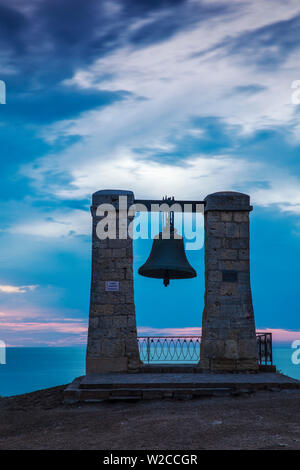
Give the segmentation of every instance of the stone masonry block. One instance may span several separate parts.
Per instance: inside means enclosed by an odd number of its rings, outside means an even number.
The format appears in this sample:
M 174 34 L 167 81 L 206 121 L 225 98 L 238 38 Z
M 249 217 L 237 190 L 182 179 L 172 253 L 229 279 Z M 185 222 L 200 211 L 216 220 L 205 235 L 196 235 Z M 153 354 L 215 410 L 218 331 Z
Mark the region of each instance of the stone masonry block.
M 127 328 L 128 324 L 128 319 L 127 315 L 114 315 L 113 318 L 113 326 L 117 328 Z
M 219 330 L 224 329 L 228 329 L 229 331 L 231 322 L 230 318 L 222 317 L 215 318 L 207 317 L 206 321 L 206 325 L 212 328 L 218 328 Z
M 113 258 L 122 258 L 127 256 L 127 249 L 125 248 L 112 248 L 111 251 L 110 257 Z
M 125 351 L 125 345 L 124 341 L 120 339 L 116 339 L 112 340 L 112 339 L 103 338 L 101 344 L 101 353 L 103 357 L 112 358 L 121 357 L 124 355 Z
M 230 242 L 231 248 L 236 249 L 247 249 L 249 246 L 249 239 L 247 238 L 235 238 L 237 239 L 232 239 Z
M 126 356 L 122 356 L 115 358 L 105 358 L 100 356 L 98 357 L 91 357 L 87 356 L 86 363 L 86 370 L 90 373 L 98 373 L 121 372 L 128 372 L 128 359 Z
M 89 356 L 96 356 L 100 354 L 100 340 L 94 340 L 90 341 L 87 348 L 87 352 Z
M 221 221 L 226 222 L 231 222 L 233 218 L 233 213 L 230 211 L 222 211 L 221 213 L 220 211 L 221 217 Z
M 130 291 L 127 295 L 126 293 L 125 300 L 125 302 L 129 304 L 129 303 L 134 304 L 134 296 L 133 292 L 131 293 Z
M 108 248 L 100 250 L 98 250 L 97 249 L 99 258 L 111 258 L 112 256 L 112 249 Z
M 221 248 L 222 246 L 222 238 L 218 238 L 215 237 L 211 238 L 206 239 L 205 243 L 206 249 L 208 249 Z
M 118 239 L 109 239 L 108 242 L 108 247 L 114 249 L 125 249 L 130 248 L 132 241 L 131 239 L 126 239 L 122 240 Z
M 133 280 L 133 269 L 131 268 L 125 268 L 124 271 L 125 279 L 129 280 Z
M 136 328 L 136 323 L 135 319 L 132 315 L 128 315 L 127 318 L 127 327 L 132 330 Z
M 225 223 L 223 222 L 211 222 L 208 227 L 207 229 L 208 231 L 207 235 L 213 236 L 216 237 L 224 237 L 225 235 Z
M 220 295 L 223 296 L 235 296 L 237 293 L 237 284 L 235 283 L 223 282 L 220 288 Z
M 119 304 L 126 303 L 126 297 L 125 295 L 118 292 L 101 292 L 101 293 L 97 299 L 97 303 L 102 304 Z
M 91 309 L 91 317 L 95 316 L 106 315 L 112 315 L 114 310 L 114 306 L 110 304 L 94 304 Z
M 249 249 L 241 249 L 239 250 L 238 251 L 238 258 L 241 260 L 248 260 L 249 258 Z
M 99 324 L 99 318 L 97 317 L 94 317 L 90 318 L 89 324 L 91 328 L 98 328 Z
M 239 357 L 238 344 L 236 340 L 229 339 L 225 341 L 225 348 L 224 357 L 228 359 L 238 359 Z
M 225 236 L 229 238 L 237 238 L 239 235 L 239 224 L 232 222 L 227 222 L 226 225 Z
M 222 274 L 221 271 L 217 270 L 210 270 L 212 271 L 208 271 L 207 276 L 209 281 L 217 282 L 221 282 L 222 278 Z
M 221 260 L 223 261 L 219 261 L 219 269 L 224 270 L 243 271 L 248 272 L 249 268 L 249 263 L 245 260 L 239 260 L 235 261 L 229 260 Z
M 206 214 L 206 215 L 210 222 L 220 222 L 221 220 L 221 212 L 217 211 L 210 211 L 210 212 Z
M 226 316 L 230 317 L 229 318 L 233 317 L 237 315 L 241 308 L 240 305 L 224 304 L 223 302 L 220 306 L 220 314 Z
M 133 320 L 135 317 L 134 312 L 135 314 L 135 308 L 133 303 L 125 303 L 123 304 L 117 304 L 113 306 L 113 310 L 115 315 L 125 315 L 132 316 Z
M 250 272 L 239 272 L 238 275 L 239 283 L 242 284 L 240 283 L 245 283 L 249 285 L 250 287 Z
M 204 357 L 214 358 L 223 357 L 225 352 L 225 341 L 221 340 L 216 339 L 218 340 L 207 340 L 205 343 L 205 348 Z
M 242 238 L 248 238 L 249 240 L 249 223 L 245 222 L 243 222 L 239 224 L 239 236 Z
M 233 220 L 236 222 L 244 222 L 248 223 L 249 219 L 249 213 L 245 211 L 246 212 L 240 212 L 238 211 L 233 213 Z
M 113 320 L 113 316 L 111 315 L 106 315 L 98 317 L 99 327 L 99 328 L 104 329 L 110 330 L 112 328 Z
M 256 358 L 257 354 L 257 345 L 256 341 L 252 338 L 250 339 L 240 339 L 238 344 L 239 350 L 239 357 L 243 359 L 246 358 Z
M 217 256 L 219 260 L 237 260 L 238 256 L 238 251 L 234 249 L 222 249 L 218 250 Z

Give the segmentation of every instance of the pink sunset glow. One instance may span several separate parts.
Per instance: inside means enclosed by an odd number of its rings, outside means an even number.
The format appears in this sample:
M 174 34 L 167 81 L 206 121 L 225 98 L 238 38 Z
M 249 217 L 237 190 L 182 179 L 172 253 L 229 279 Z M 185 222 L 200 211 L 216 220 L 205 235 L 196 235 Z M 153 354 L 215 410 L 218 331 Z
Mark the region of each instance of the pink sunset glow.
M 26 346 L 30 345 L 37 346 L 68 346 L 85 345 L 87 338 L 87 321 L 77 318 L 67 317 L 62 320 L 53 314 L 46 314 L 43 312 L 35 312 L 31 313 L 24 311 L 22 313 L 13 311 L 7 312 L 1 311 L 0 316 L 1 340 L 5 341 L 8 346 Z M 138 336 L 201 336 L 202 331 L 202 327 L 164 328 L 157 328 L 145 326 L 140 326 L 138 329 Z M 270 328 L 257 328 L 257 332 L 271 332 L 273 337 L 274 344 L 291 343 L 295 340 L 300 340 L 300 331 Z
M 201 336 L 202 332 L 202 327 L 171 328 L 162 328 L 142 327 L 138 327 L 138 334 L 141 336 L 160 335 L 173 336 L 190 335 Z M 273 341 L 275 343 L 290 343 L 296 340 L 300 340 L 300 331 L 287 330 L 283 329 L 261 328 L 257 328 L 256 332 L 268 333 L 272 333 Z

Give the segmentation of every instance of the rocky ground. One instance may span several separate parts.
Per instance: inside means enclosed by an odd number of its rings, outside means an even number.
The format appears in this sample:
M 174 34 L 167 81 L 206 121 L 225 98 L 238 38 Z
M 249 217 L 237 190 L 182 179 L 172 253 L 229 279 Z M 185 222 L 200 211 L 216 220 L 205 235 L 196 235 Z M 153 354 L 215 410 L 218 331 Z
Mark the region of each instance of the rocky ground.
M 46 449 L 159 450 L 244 449 L 300 449 L 300 391 L 262 392 L 231 397 L 177 401 L 111 402 L 83 405 L 63 405 L 63 386 L 14 397 L 0 399 L 0 449 Z

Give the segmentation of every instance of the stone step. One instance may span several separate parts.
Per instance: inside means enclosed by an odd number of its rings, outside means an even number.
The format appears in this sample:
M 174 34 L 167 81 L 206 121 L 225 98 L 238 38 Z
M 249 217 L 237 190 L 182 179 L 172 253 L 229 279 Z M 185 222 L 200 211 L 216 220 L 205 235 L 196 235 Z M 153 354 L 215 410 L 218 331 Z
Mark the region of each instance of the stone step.
M 137 383 L 126 383 L 126 389 L 134 391 L 140 389 L 166 389 L 164 388 L 173 389 L 190 389 L 215 388 L 221 388 L 225 385 L 221 383 L 208 383 L 186 382 L 165 382 L 161 383 L 157 382 L 141 382 Z M 124 389 L 124 383 L 117 383 L 106 383 L 81 383 L 79 388 L 83 390 L 90 390 L 97 389 L 101 388 L 101 390 L 117 390 Z M 227 385 L 230 387 L 235 387 L 236 384 L 232 383 Z
M 203 372 L 201 368 L 196 364 L 195 365 L 177 364 L 169 364 L 165 363 L 167 364 L 146 364 L 141 367 L 140 372 L 143 373 L 201 373 Z
M 126 385 L 123 383 L 81 383 L 78 389 L 87 391 L 88 390 L 112 390 L 116 391 L 121 390 L 126 386 L 126 389 L 131 391 L 143 389 L 143 390 L 162 389 L 182 390 L 191 389 L 195 389 L 199 390 L 204 389 L 215 389 L 224 388 L 224 384 L 228 388 L 232 389 L 245 388 L 260 390 L 271 388 L 276 388 L 278 387 L 283 388 L 283 384 L 278 382 L 258 383 L 248 382 L 239 383 L 235 382 L 218 383 L 214 382 L 200 383 L 202 382 L 165 382 L 161 383 L 157 382 L 127 383 Z M 289 383 L 284 384 L 284 388 L 299 388 L 299 384 Z
M 144 364 L 140 369 L 140 373 L 197 373 L 197 374 L 206 372 L 197 364 L 193 364 L 189 365 L 185 364 L 171 364 L 165 363 L 167 364 Z M 268 364 L 260 364 L 258 370 L 261 372 L 268 372 L 272 373 L 276 372 L 276 366 Z
M 93 374 L 75 379 L 64 391 L 64 398 L 66 403 L 70 403 L 121 399 L 123 400 L 158 399 L 162 398 L 185 399 L 196 397 L 215 396 L 219 394 L 239 395 L 243 393 L 251 393 L 261 390 L 269 390 L 273 391 L 287 389 L 300 389 L 300 384 L 298 380 L 277 373 L 243 374 L 132 374 L 119 374 Z
M 120 400 L 163 399 L 161 398 L 180 399 L 190 399 L 198 397 L 227 396 L 231 394 L 232 390 L 228 387 L 214 387 L 208 388 L 201 388 L 203 389 L 191 388 L 180 389 L 168 388 L 159 388 L 145 389 L 141 388 L 136 390 L 126 388 L 114 389 L 106 389 L 80 390 L 78 397 L 79 401 L 90 402 L 96 402 L 106 400 L 115 401 Z

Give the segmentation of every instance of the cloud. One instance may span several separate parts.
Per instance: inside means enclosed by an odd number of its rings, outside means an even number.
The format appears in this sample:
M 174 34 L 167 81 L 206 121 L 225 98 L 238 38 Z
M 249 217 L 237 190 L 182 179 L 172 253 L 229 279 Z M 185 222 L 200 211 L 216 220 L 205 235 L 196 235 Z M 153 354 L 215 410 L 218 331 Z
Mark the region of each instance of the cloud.
M 63 139 L 76 137 L 77 141 L 61 151 L 39 159 L 23 167 L 22 175 L 31 179 L 36 189 L 45 191 L 63 199 L 89 198 L 92 192 L 102 187 L 124 187 L 134 190 L 138 196 L 157 196 L 176 189 L 176 197 L 199 197 L 200 187 L 203 196 L 219 189 L 242 189 L 251 193 L 254 201 L 262 206 L 277 204 L 281 211 L 298 203 L 299 181 L 286 168 L 284 159 L 276 163 L 264 161 L 263 157 L 244 155 L 235 151 L 237 140 L 262 129 L 279 129 L 283 126 L 286 131 L 285 138 L 297 138 L 297 121 L 296 108 L 290 103 L 291 85 L 298 73 L 299 47 L 294 47 L 280 70 L 276 69 L 276 76 L 269 68 L 261 67 L 259 61 L 246 61 L 244 48 L 233 48 L 246 33 L 261 42 L 266 35 L 283 27 L 281 23 L 296 21 L 299 4 L 291 0 L 283 5 L 274 0 L 270 2 L 236 2 L 233 8 L 226 9 L 225 2 L 199 3 L 207 9 L 204 23 L 200 13 L 189 27 L 156 41 L 139 42 L 138 48 L 125 33 L 121 44 L 97 58 L 88 66 L 78 67 L 72 78 L 64 81 L 64 86 L 81 91 L 116 93 L 128 93 L 121 101 L 115 101 L 104 108 L 83 112 L 78 118 L 62 120 L 42 130 L 41 136 L 55 147 Z M 222 125 L 226 134 L 234 137 L 231 143 L 235 153 L 209 154 L 189 151 L 190 139 L 204 140 L 203 130 L 190 126 L 194 119 L 207 120 L 213 118 Z M 137 31 L 173 12 L 154 8 L 144 21 L 136 17 L 130 25 L 130 31 Z M 286 175 L 285 184 L 278 185 L 282 172 Z M 185 2 L 186 9 L 194 7 L 196 2 Z M 224 22 L 217 15 L 223 12 Z M 268 188 L 261 188 L 262 179 Z M 223 7 L 217 13 L 216 8 Z
M 125 92 L 112 92 L 96 90 L 72 90 L 72 87 L 57 86 L 55 87 L 49 87 L 41 88 L 26 92 L 22 91 L 13 93 L 9 98 L 9 106 L 6 107 L 4 113 L 6 120 L 23 120 L 26 124 L 33 123 L 36 125 L 48 124 L 63 119 L 69 119 L 77 116 L 81 113 L 88 110 L 107 106 L 111 104 L 115 101 L 124 99 L 129 94 Z
M 267 163 L 249 160 L 240 156 L 224 155 L 193 155 L 187 159 L 175 161 L 148 159 L 125 149 L 119 149 L 113 160 L 100 158 L 89 163 L 83 162 L 70 171 L 72 179 L 68 187 L 62 188 L 58 185 L 52 185 L 52 192 L 60 199 L 87 199 L 96 188 L 106 188 L 108 180 L 112 182 L 115 188 L 127 188 L 134 191 L 137 198 L 155 198 L 160 197 L 164 194 L 174 195 L 179 199 L 189 199 L 202 200 L 208 193 L 225 190 L 235 190 L 250 193 L 252 202 L 263 207 L 276 206 L 280 212 L 299 214 L 300 196 L 300 179 L 288 170 Z M 9 230 L 13 233 L 23 233 L 47 236 L 66 236 L 71 233 L 78 234 L 89 234 L 90 229 L 89 225 L 90 213 L 73 209 L 67 215 L 54 216 L 54 221 L 32 221 L 28 224 L 14 225 Z
M 20 286 L 4 285 L 0 285 L 0 293 L 13 294 L 18 293 L 22 293 L 22 294 L 32 291 L 38 287 L 37 285 L 27 285 Z
M 0 39 L 1 43 L 5 43 L 6 45 L 10 45 L 13 50 L 17 53 L 21 54 L 24 49 L 23 34 L 28 24 L 26 17 L 20 12 L 2 3 L 0 6 Z
M 134 29 L 138 32 L 138 28 L 131 29 L 132 25 L 147 20 L 153 23 L 153 33 L 158 31 L 155 18 L 160 21 L 159 11 L 166 17 L 164 25 L 167 30 L 168 22 L 173 23 L 178 16 L 182 16 L 185 10 L 189 8 L 190 14 L 186 14 L 177 28 L 183 28 L 193 21 L 194 13 L 201 9 L 204 15 L 206 10 L 211 11 L 212 7 L 201 2 L 194 4 L 184 0 L 160 1 L 145 1 L 133 2 L 129 0 L 124 1 L 104 0 L 100 2 L 96 0 L 86 0 L 83 4 L 82 0 L 29 0 L 25 3 L 18 0 L 2 0 L 0 12 L 0 20 L 1 30 L 0 37 L 2 73 L 6 73 L 10 80 L 11 89 L 34 90 L 42 84 L 57 84 L 64 78 L 71 76 L 76 67 L 83 67 L 98 57 L 102 56 L 120 46 L 125 36 L 129 41 Z M 154 41 L 154 35 L 149 32 Z M 218 10 L 216 5 L 214 11 Z M 227 10 L 224 5 L 222 9 Z
M 77 323 L 53 322 L 46 323 L 36 322 L 17 322 L 19 323 L 1 321 L 2 334 L 5 333 L 5 330 L 13 331 L 32 332 L 42 332 L 46 331 L 49 332 L 55 331 L 53 332 L 72 334 L 86 333 L 87 329 L 86 325 L 80 325 L 76 322 Z
M 51 88 L 45 77 L 30 81 L 36 85 L 24 93 L 14 93 L 15 104 L 10 112 L 17 113 L 20 108 L 20 118 L 41 123 L 57 120 L 53 125 L 41 127 L 40 134 L 54 151 L 22 168 L 21 175 L 31 180 L 39 193 L 64 198 L 87 198 L 95 190 L 107 185 L 107 181 L 125 186 L 131 185 L 137 193 L 147 185 L 160 192 L 162 185 L 160 174 L 164 175 L 167 187 L 172 175 L 195 194 L 199 182 L 204 183 L 203 194 L 215 191 L 215 173 L 209 170 L 215 166 L 218 154 L 204 160 L 211 177 L 190 177 L 199 159 L 196 152 L 187 151 L 176 158 L 176 151 L 192 138 L 202 141 L 203 131 L 191 126 L 192 119 L 213 117 L 221 123 L 228 134 L 240 135 L 264 128 L 288 126 L 288 135 L 296 134 L 295 107 L 290 104 L 291 84 L 298 72 L 299 41 L 295 35 L 295 46 L 291 49 L 284 66 L 273 75 L 272 70 L 260 66 L 259 60 L 245 61 L 245 34 L 253 39 L 251 44 L 260 44 L 262 49 L 269 47 L 276 32 L 298 23 L 299 5 L 295 0 L 286 1 L 284 5 L 276 0 L 265 2 L 216 2 L 195 1 L 159 2 L 100 3 L 90 0 L 86 3 L 54 0 L 53 2 L 33 2 L 25 9 L 15 2 L 12 7 L 24 18 L 18 28 L 28 33 L 24 46 L 27 53 L 31 52 L 30 67 L 36 64 L 36 57 L 48 58 L 51 53 L 58 62 L 62 56 L 66 62 L 63 84 L 53 77 L 49 67 L 59 68 L 59 62 L 49 63 L 45 69 L 51 79 Z M 50 220 L 18 224 L 14 229 L 22 233 L 36 233 L 41 235 L 62 236 L 74 232 L 69 218 L 65 225 L 60 215 L 49 213 Z M 232 155 L 228 152 L 228 166 L 241 168 L 241 180 L 245 182 L 243 174 L 247 159 L 244 155 Z M 273 169 L 272 164 L 264 167 L 270 175 L 267 182 L 272 185 L 273 173 L 280 172 L 280 167 Z M 158 32 L 166 23 L 176 24 L 167 34 Z M 233 176 L 228 180 L 228 189 L 236 188 L 238 179 Z M 33 50 L 32 45 L 38 33 L 40 40 Z M 74 212 L 72 221 L 82 216 Z M 245 185 L 245 192 L 254 188 Z M 133 173 L 138 179 L 131 182 Z M 68 145 L 62 143 L 71 138 Z M 27 101 L 33 106 L 24 106 Z
M 28 345 L 33 346 L 63 346 L 86 345 L 87 337 L 87 325 L 86 320 L 75 318 L 67 318 L 61 319 L 60 315 L 52 313 L 46 313 L 40 310 L 23 312 L 22 311 L 6 310 L 0 312 L 1 339 L 9 346 L 24 346 Z
M 28 235 L 40 238 L 49 238 L 66 237 L 82 235 L 90 235 L 90 214 L 88 210 L 70 210 L 66 209 L 60 212 L 56 211 L 48 213 L 46 217 L 42 212 L 39 218 L 32 219 L 26 223 L 18 223 L 6 228 L 11 234 Z
M 145 335 L 146 336 L 182 336 L 201 336 L 202 332 L 202 328 L 200 327 L 195 327 L 173 328 L 156 328 L 144 326 L 142 326 L 137 328 L 138 330 L 138 335 L 141 336 Z
M 249 61 L 264 68 L 268 68 L 281 65 L 286 62 L 289 56 L 294 50 L 299 48 L 300 36 L 300 14 L 296 15 L 290 18 L 277 21 L 258 28 L 253 31 L 246 31 L 239 36 L 238 40 L 234 40 L 234 44 L 229 47 L 229 53 L 234 54 L 243 55 L 245 61 Z
M 192 1 L 180 1 L 176 3 L 172 2 L 157 2 L 160 8 L 149 12 L 147 16 L 131 25 L 129 30 L 128 41 L 138 47 L 163 41 L 170 38 L 180 31 L 186 31 L 192 28 L 196 24 L 203 23 L 212 19 L 219 18 L 223 20 L 234 11 L 234 6 L 221 1 L 216 2 Z M 149 4 L 147 1 L 144 5 Z
M 73 171 L 74 180 L 68 189 L 58 189 L 56 195 L 61 198 L 82 198 L 89 195 L 96 186 L 104 187 L 109 179 L 114 182 L 114 187 L 126 187 L 134 189 L 137 197 L 149 197 L 162 196 L 166 191 L 169 195 L 176 188 L 176 198 L 200 198 L 205 196 L 210 187 L 213 178 L 215 191 L 224 189 L 224 177 L 228 186 L 236 185 L 238 180 L 255 173 L 255 179 L 258 165 L 241 159 L 238 160 L 226 155 L 221 155 L 209 158 L 203 155 L 199 156 L 194 156 L 181 162 L 176 163 L 148 160 L 133 154 L 125 155 L 125 151 L 120 150 L 120 156 L 111 161 L 108 166 L 107 161 L 100 159 L 88 166 L 79 167 Z M 201 195 L 199 191 L 201 187 Z
M 193 56 L 192 52 L 199 40 L 197 36 L 203 34 L 199 30 L 183 35 L 177 35 L 174 39 L 158 45 L 138 49 L 124 48 L 98 61 L 88 69 L 77 72 L 73 78 L 65 83 L 85 89 L 91 88 L 113 92 L 124 90 L 146 99 L 142 100 L 130 98 L 124 103 L 117 104 L 102 112 L 84 115 L 80 121 L 62 123 L 51 131 L 58 134 L 90 136 L 95 134 L 95 126 L 99 129 L 99 139 L 109 123 L 109 134 L 102 139 L 105 145 L 113 132 L 124 145 L 134 137 L 140 140 L 142 134 L 145 140 L 153 140 L 153 133 L 167 140 L 171 128 L 182 129 L 193 116 L 213 116 L 221 118 L 225 123 L 237 126 L 236 131 L 251 132 L 257 129 L 288 124 L 293 117 L 296 108 L 290 104 L 292 82 L 297 76 L 297 61 L 276 73 L 276 77 L 271 73 L 256 69 L 248 64 L 240 64 L 231 56 L 221 55 L 216 53 L 200 58 Z M 110 75 L 106 79 L 106 70 L 110 70 Z M 257 83 L 253 89 L 253 81 Z M 123 133 L 126 127 L 127 134 Z

